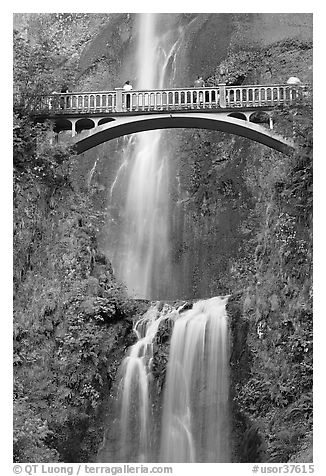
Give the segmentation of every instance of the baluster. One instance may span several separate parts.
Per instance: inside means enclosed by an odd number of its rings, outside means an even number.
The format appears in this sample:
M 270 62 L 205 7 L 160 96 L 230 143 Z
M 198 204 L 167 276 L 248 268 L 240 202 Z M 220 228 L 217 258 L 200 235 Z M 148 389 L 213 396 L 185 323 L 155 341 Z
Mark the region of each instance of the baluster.
M 257 89 L 258 93 L 258 99 L 257 97 L 258 101 L 258 105 L 261 106 L 261 88 L 259 88 Z
M 174 109 L 175 109 L 175 96 L 173 91 L 170 91 L 172 100 L 171 103 L 171 108 Z
M 249 98 L 248 98 L 250 103 L 254 104 L 254 90 L 253 88 L 249 88 L 248 95 L 249 93 Z
M 186 93 L 183 89 L 183 91 L 181 91 L 181 108 L 184 109 L 186 104 Z
M 234 98 L 234 93 L 232 89 L 228 89 L 227 91 L 228 95 L 228 105 L 231 106 L 232 106 L 232 105 Z
M 194 108 L 193 97 L 193 92 L 191 89 L 190 94 L 190 108 L 192 109 Z
M 218 89 L 215 89 L 214 91 L 214 95 L 212 100 L 214 105 L 214 108 L 218 107 Z

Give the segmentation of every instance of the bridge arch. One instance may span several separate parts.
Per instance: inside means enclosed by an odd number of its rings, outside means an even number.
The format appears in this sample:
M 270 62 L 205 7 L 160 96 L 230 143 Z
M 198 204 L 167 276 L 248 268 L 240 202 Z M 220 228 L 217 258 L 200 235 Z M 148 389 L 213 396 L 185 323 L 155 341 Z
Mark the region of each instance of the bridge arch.
M 53 128 L 54 132 L 59 133 L 59 132 L 64 131 L 72 130 L 72 123 L 69 119 L 63 118 L 59 118 L 61 119 L 56 120 Z
M 286 154 L 290 154 L 294 148 L 293 142 L 284 138 L 270 130 L 260 125 L 224 114 L 188 113 L 180 114 L 153 114 L 130 116 L 118 117 L 114 120 L 90 130 L 82 133 L 75 136 L 75 146 L 78 154 L 90 149 L 102 143 L 122 136 L 145 131 L 161 129 L 182 128 L 196 128 L 220 131 L 237 135 L 253 140 Z
M 86 118 L 80 118 L 82 119 L 78 119 L 75 124 L 75 129 L 77 133 L 78 133 L 84 130 L 88 130 L 93 128 L 97 125 L 96 124 L 92 119 Z
M 246 122 L 247 118 L 246 114 L 238 112 L 236 112 L 228 114 L 228 117 L 231 117 L 243 120 L 245 120 Z
M 97 125 L 100 126 L 106 124 L 106 123 L 111 122 L 115 120 L 114 118 L 104 117 L 106 118 L 103 118 L 99 120 Z

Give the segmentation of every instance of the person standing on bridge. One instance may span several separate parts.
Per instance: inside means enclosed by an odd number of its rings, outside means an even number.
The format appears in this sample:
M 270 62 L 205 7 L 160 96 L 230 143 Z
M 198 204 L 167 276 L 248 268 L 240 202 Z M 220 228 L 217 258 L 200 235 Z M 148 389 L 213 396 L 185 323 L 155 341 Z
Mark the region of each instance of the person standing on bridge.
M 197 88 L 205 87 L 205 83 L 202 77 L 200 76 L 198 76 L 194 83 L 194 87 Z
M 63 108 L 68 107 L 69 109 L 70 104 L 69 100 L 69 96 L 61 96 L 60 101 L 60 105 L 61 109 L 65 109 Z M 68 93 L 68 87 L 67 85 L 63 85 L 61 89 L 61 93 Z
M 127 92 L 132 90 L 132 84 L 131 86 L 130 81 L 126 81 L 123 87 L 124 91 L 126 91 Z M 126 94 L 126 108 L 129 109 L 130 107 L 131 99 L 130 101 L 131 96 L 130 94 Z
M 201 88 L 205 87 L 205 83 L 202 77 L 200 76 L 198 76 L 194 83 L 194 87 L 197 88 Z M 199 97 L 198 95 L 199 103 L 202 104 L 203 104 L 203 92 L 199 92 Z M 194 97 L 197 98 L 197 95 Z

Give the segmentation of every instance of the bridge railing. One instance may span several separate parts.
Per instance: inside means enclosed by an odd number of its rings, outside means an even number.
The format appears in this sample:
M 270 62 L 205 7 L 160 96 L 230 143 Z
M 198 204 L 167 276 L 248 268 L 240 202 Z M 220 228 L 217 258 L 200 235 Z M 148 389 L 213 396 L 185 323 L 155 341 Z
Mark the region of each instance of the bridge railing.
M 290 104 L 301 96 L 308 93 L 308 86 L 304 85 L 296 86 L 287 84 L 285 85 L 263 85 L 241 86 L 226 86 L 226 107 L 237 107 L 270 106 L 274 106 L 282 104 Z
M 122 110 L 131 112 L 146 111 L 178 110 L 189 109 L 216 108 L 220 106 L 220 88 L 217 87 L 213 88 L 176 88 L 156 90 L 143 90 L 127 92 L 122 91 Z
M 275 106 L 281 104 L 290 104 L 301 95 L 307 94 L 309 89 L 308 85 L 261 85 L 229 86 L 221 85 L 210 88 L 178 88 L 147 90 L 132 90 L 128 92 L 118 88 L 114 91 L 107 91 L 53 94 L 38 97 L 34 108 L 36 113 L 73 114 L 124 113 L 178 110 L 193 110 L 226 108 L 270 106 Z
M 41 110 L 46 110 L 54 112 L 59 112 L 62 114 L 81 113 L 85 112 L 89 113 L 94 112 L 112 112 L 116 110 L 116 91 L 109 91 L 105 92 L 74 93 L 65 93 L 59 94 L 57 93 L 46 96 L 39 96 L 36 107 Z

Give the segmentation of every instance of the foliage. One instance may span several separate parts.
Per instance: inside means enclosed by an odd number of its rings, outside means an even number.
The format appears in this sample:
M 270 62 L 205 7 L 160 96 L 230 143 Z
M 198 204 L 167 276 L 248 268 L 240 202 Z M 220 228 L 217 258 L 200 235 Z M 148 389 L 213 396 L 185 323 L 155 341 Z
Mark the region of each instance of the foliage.
M 250 418 L 259 423 L 266 442 L 270 461 L 285 462 L 296 452 L 305 436 L 311 430 L 312 422 L 312 232 L 312 125 L 311 106 L 305 100 L 286 111 L 287 116 L 296 117 L 295 136 L 299 147 L 293 155 L 282 167 L 278 174 L 266 172 L 267 161 L 257 163 L 256 175 L 263 177 L 262 184 L 265 193 L 261 195 L 257 208 L 260 212 L 262 225 L 255 252 L 255 276 L 251 287 L 247 290 L 244 311 L 250 322 L 249 344 L 253 357 L 250 377 L 246 383 L 238 383 L 236 390 L 236 400 Z
M 247 50 L 230 51 L 224 60 L 215 69 L 214 74 L 206 79 L 207 86 L 215 86 L 222 83 L 229 85 L 254 84 L 284 84 L 290 76 L 298 76 L 302 82 L 308 82 L 312 79 L 310 73 L 312 66 L 312 42 L 308 40 L 302 40 L 298 38 L 289 38 L 276 42 L 264 48 L 258 47 L 253 49 Z
M 104 219 L 93 207 L 91 191 L 80 188 L 73 179 L 74 160 L 71 149 L 63 145 L 49 146 L 47 141 L 48 125 L 34 125 L 31 112 L 38 95 L 59 89 L 63 79 L 71 82 L 76 71 L 65 67 L 75 48 L 73 40 L 69 48 L 57 47 L 69 26 L 86 20 L 83 14 L 52 14 L 41 22 L 37 41 L 33 43 L 16 33 L 14 39 L 14 78 L 17 96 L 14 101 L 14 257 L 15 310 L 14 321 L 15 414 L 14 454 L 16 462 L 87 461 L 94 459 L 102 433 L 106 401 L 127 346 L 133 343 L 131 316 L 136 312 L 135 305 L 127 299 L 124 287 L 115 280 L 109 263 L 99 252 L 96 237 Z M 239 381 L 236 390 L 236 402 L 249 418 L 255 421 L 267 444 L 268 459 L 285 462 L 295 452 L 304 436 L 311 429 L 312 341 L 311 265 L 312 147 L 311 103 L 303 97 L 294 107 L 277 110 L 275 128 L 291 136 L 293 132 L 300 149 L 289 159 L 238 139 L 207 133 L 193 134 L 181 152 L 182 204 L 191 219 L 191 234 L 207 235 L 207 242 L 201 242 L 213 262 L 212 249 L 205 245 L 218 241 L 220 263 L 227 256 L 227 265 L 215 267 L 203 260 L 204 271 L 217 279 L 209 293 L 222 289 L 244 289 L 248 297 L 244 304 L 244 314 L 250 323 L 249 344 L 253 358 L 249 379 Z M 218 68 L 206 84 L 213 85 L 224 80 L 231 84 L 250 81 L 267 66 L 272 68 L 274 53 L 292 47 L 303 55 L 312 45 L 291 41 L 263 51 L 231 53 L 223 64 L 226 74 L 222 79 Z M 161 329 L 154 359 L 157 385 L 161 391 L 168 352 L 168 329 Z M 90 51 L 87 61 L 92 65 L 94 51 Z M 55 23 L 48 35 L 45 28 Z M 85 26 L 85 38 L 89 38 L 89 29 Z
M 103 424 L 102 407 L 132 334 L 132 324 L 129 318 L 135 311 L 135 305 L 128 301 L 124 287 L 115 280 L 110 263 L 97 249 L 97 233 L 104 220 L 102 214 L 93 208 L 92 191 L 79 186 L 74 177 L 75 160 L 71 149 L 64 144 L 50 144 L 48 125 L 34 124 L 32 114 L 33 102 L 39 93 L 49 93 L 54 83 L 54 70 L 60 55 L 57 49 L 45 35 L 42 41 L 33 44 L 15 33 L 14 77 L 18 95 L 14 102 L 14 333 L 14 458 L 16 462 L 88 461 L 95 457 L 102 434 L 101 428 Z
M 48 203 L 43 203 L 50 185 L 43 182 L 39 176 L 27 177 L 23 174 L 18 182 L 20 190 L 15 209 L 16 226 L 15 241 L 15 283 L 16 287 L 14 325 L 15 405 L 18 417 L 16 421 L 15 461 L 32 461 L 37 457 L 42 461 L 59 460 L 64 461 L 89 460 L 94 456 L 101 437 L 101 431 L 95 432 L 93 426 L 129 341 L 132 325 L 128 318 L 134 311 L 133 305 L 129 305 L 124 287 L 115 281 L 108 261 L 97 251 L 96 232 L 100 218 L 90 211 L 89 197 L 63 183 L 57 184 Z M 26 435 L 34 425 L 44 429 L 41 433 L 34 432 L 36 439 L 27 444 Z M 25 422 L 21 421 L 21 414 L 25 414 Z M 40 448 L 33 457 L 35 447 Z
M 226 59 L 222 61 L 216 70 L 214 76 L 207 79 L 207 86 L 214 86 L 220 83 L 225 83 L 228 85 L 241 85 L 250 72 L 255 71 L 259 63 L 260 53 L 256 51 L 242 51 L 238 52 L 231 52 Z
M 13 438 L 14 450 L 13 448 L 15 461 L 27 461 L 31 463 L 44 462 L 53 462 L 58 461 L 58 455 L 57 451 L 48 447 L 46 443 L 49 438 L 51 438 L 52 434 L 48 427 L 47 421 L 40 418 L 36 415 L 28 404 L 26 404 L 26 399 L 22 397 L 14 400 L 14 434 Z

